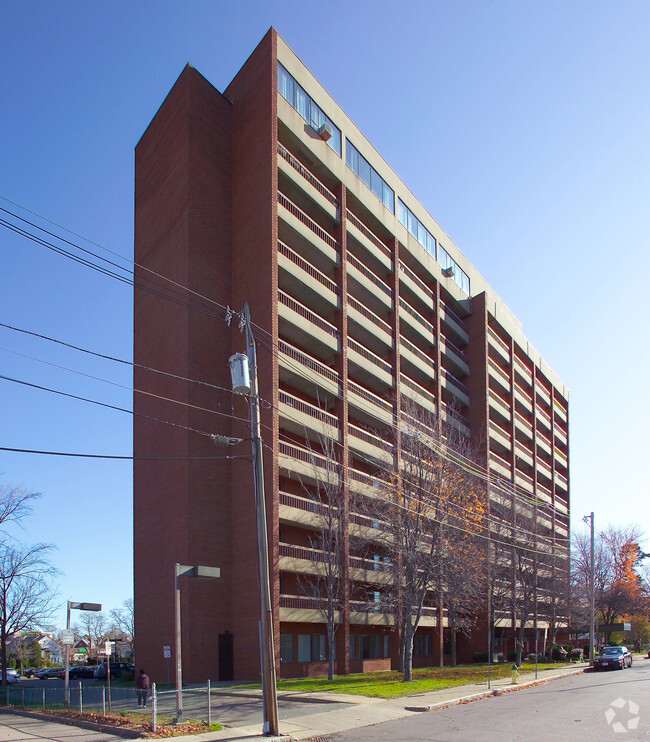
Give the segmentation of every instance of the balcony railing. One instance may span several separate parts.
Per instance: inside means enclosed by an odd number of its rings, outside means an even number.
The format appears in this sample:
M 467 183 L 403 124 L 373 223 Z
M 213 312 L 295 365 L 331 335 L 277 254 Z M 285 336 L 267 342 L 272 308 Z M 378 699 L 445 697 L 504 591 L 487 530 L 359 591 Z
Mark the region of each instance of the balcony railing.
M 400 382 L 412 390 L 420 394 L 432 404 L 435 406 L 436 402 L 435 396 L 429 391 L 414 381 L 404 374 L 400 374 Z
M 399 302 L 400 308 L 405 312 L 412 317 L 428 331 L 433 334 L 435 333 L 435 329 L 432 323 L 426 319 L 418 312 L 409 305 L 405 300 L 400 297 Z
M 335 294 L 340 295 L 340 289 L 337 284 L 307 261 L 283 242 L 278 241 L 278 252 L 287 258 L 298 267 Z
M 547 425 L 547 427 L 551 428 L 551 419 L 549 415 L 543 410 L 538 406 L 536 409 L 536 412 L 540 417 Z
M 319 180 L 296 158 L 281 144 L 278 141 L 278 152 L 282 158 L 286 161 L 322 195 L 337 209 L 337 215 L 340 219 L 340 205 L 339 201 L 331 191 Z
M 464 384 L 454 375 L 446 369 L 442 368 L 441 371 L 442 377 L 469 397 L 470 392 L 468 387 Z
M 489 451 L 489 462 L 497 464 L 505 468 L 508 472 L 512 471 L 511 463 L 492 451 Z
M 281 608 L 302 609 L 309 609 L 321 611 L 326 609 L 327 603 L 324 598 L 300 596 L 286 595 L 281 594 L 279 600 Z
M 532 405 L 532 399 L 528 393 L 516 382 L 514 382 L 514 387 L 527 402 L 531 405 Z
M 279 401 L 307 415 L 316 419 L 320 422 L 324 424 L 339 428 L 338 418 L 332 414 L 283 391 L 279 391 Z
M 392 331 L 390 325 L 373 312 L 360 302 L 350 295 L 348 293 L 348 304 L 367 319 L 385 332 L 391 335 Z
M 523 444 L 519 441 L 515 441 L 515 448 L 523 454 L 527 456 L 528 458 L 532 459 L 533 457 L 533 453 Z
M 550 476 L 552 476 L 552 467 L 546 462 L 543 459 L 539 458 L 537 460 L 537 464 L 538 468 L 539 468 Z
M 279 504 L 298 509 L 307 512 L 324 515 L 328 514 L 328 507 L 321 503 L 311 499 L 290 494 L 282 492 L 279 492 Z
M 350 380 L 348 382 L 348 389 L 365 400 L 389 412 L 393 412 L 393 406 L 389 402 L 358 384 Z
M 399 266 L 400 270 L 406 274 L 409 278 L 427 297 L 433 301 L 435 297 L 433 292 L 411 269 L 402 262 L 400 260 Z
M 507 343 L 506 344 L 495 331 L 489 325 L 487 329 L 488 334 L 503 351 L 509 356 L 510 354 L 510 349 Z
M 390 364 L 351 338 L 348 337 L 348 347 L 359 354 L 374 365 L 386 372 L 390 374 L 392 373 L 392 368 Z
M 560 413 L 564 415 L 564 417 L 568 417 L 568 412 L 566 408 L 556 399 L 553 400 L 555 408 L 560 412 Z
M 279 543 L 279 556 L 285 556 L 294 558 L 307 560 L 313 562 L 327 562 L 328 560 L 326 552 L 322 550 L 306 547 L 296 546 L 291 544 Z
M 449 318 L 453 320 L 462 327 L 464 327 L 463 320 L 452 310 L 448 306 L 448 305 L 441 300 L 440 305 Z
M 427 355 L 416 346 L 412 343 L 402 336 L 400 336 L 400 345 L 405 348 L 421 360 L 425 364 L 435 370 L 435 362 Z
M 369 444 L 384 450 L 387 451 L 392 451 L 393 447 L 392 443 L 382 438 L 372 434 L 367 431 L 348 423 L 348 431 L 349 435 L 364 441 Z
M 510 384 L 510 380 L 508 375 L 493 359 L 489 358 L 488 360 L 488 364 L 495 372 L 499 378 L 503 380 L 503 381 L 508 387 Z
M 356 481 L 373 488 L 380 488 L 383 486 L 387 486 L 386 482 L 382 481 L 356 469 L 350 468 L 348 470 L 348 475 L 350 480 Z
M 456 420 L 464 425 L 468 428 L 470 427 L 470 423 L 468 418 L 461 413 L 456 409 L 450 406 L 444 402 L 441 402 L 441 409 L 448 417 Z
M 359 231 L 363 233 L 366 238 L 386 256 L 391 258 L 391 253 L 387 246 L 347 208 L 347 218 Z
M 368 268 L 352 254 L 348 252 L 348 262 L 370 281 L 392 299 L 393 293 L 389 286 L 383 281 L 372 271 Z
M 327 321 L 287 294 L 279 288 L 278 293 L 278 301 L 283 304 L 329 335 L 338 340 L 340 336 L 338 331 L 335 326 Z
M 350 567 L 371 571 L 389 573 L 392 566 L 390 562 L 381 561 L 358 557 L 350 556 L 349 559 L 349 563 Z
M 518 412 L 515 412 L 515 418 L 532 436 L 533 432 L 533 427 L 531 423 Z
M 283 194 L 278 191 L 278 202 L 302 223 L 321 239 L 338 252 L 340 252 L 340 244 L 316 222 L 298 207 Z
M 537 431 L 537 438 L 544 443 L 547 447 L 551 448 L 552 446 L 551 441 L 543 434 L 539 431 Z
M 491 389 L 488 389 L 488 396 L 504 407 L 509 411 L 510 409 L 510 403 Z
M 510 433 L 500 426 L 491 420 L 490 419 L 489 424 L 490 431 L 493 431 L 508 440 L 508 442 L 511 442 L 512 437 Z
M 461 358 L 465 363 L 469 364 L 469 360 L 467 356 L 464 351 L 451 341 L 444 335 L 441 334 L 440 339 L 442 346 L 453 352 Z
M 515 354 L 514 357 L 514 361 L 515 365 L 521 370 L 523 376 L 529 380 L 531 379 L 532 373 L 531 369 Z
M 283 441 L 279 441 L 279 452 L 292 458 L 308 463 L 309 465 L 319 467 L 330 471 L 337 466 L 336 462 L 330 461 L 325 457 L 311 451 Z
M 278 350 L 282 353 L 311 371 L 323 376 L 339 385 L 340 382 L 338 373 L 316 359 L 291 345 L 285 341 L 280 339 L 278 342 Z

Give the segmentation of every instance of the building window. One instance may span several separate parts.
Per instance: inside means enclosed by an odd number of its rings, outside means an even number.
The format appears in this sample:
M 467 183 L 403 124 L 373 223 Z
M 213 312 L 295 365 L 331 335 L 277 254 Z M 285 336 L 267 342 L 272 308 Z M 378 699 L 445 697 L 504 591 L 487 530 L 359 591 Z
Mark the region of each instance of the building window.
M 453 279 L 465 294 L 470 295 L 470 281 L 468 276 L 451 257 L 444 248 L 440 244 L 439 249 L 439 262 L 443 270 L 453 268 Z
M 283 663 L 290 663 L 294 662 L 294 657 L 293 634 L 280 634 L 280 661 Z
M 318 131 L 323 124 L 328 124 L 332 131 L 332 136 L 327 140 L 327 144 L 340 158 L 342 149 L 342 139 L 341 132 L 304 90 L 283 66 L 278 61 L 278 92 L 300 115 L 311 127 Z
M 326 636 L 323 634 L 302 634 L 298 636 L 298 662 L 315 662 L 326 661 L 327 657 L 326 648 Z
M 350 142 L 346 139 L 346 164 L 362 181 L 384 205 L 387 208 L 393 213 L 395 208 L 395 199 L 394 192 L 381 177 L 377 172 Z
M 399 198 L 398 201 L 398 220 L 432 256 L 435 260 L 436 256 L 436 241 L 433 236 L 406 206 Z

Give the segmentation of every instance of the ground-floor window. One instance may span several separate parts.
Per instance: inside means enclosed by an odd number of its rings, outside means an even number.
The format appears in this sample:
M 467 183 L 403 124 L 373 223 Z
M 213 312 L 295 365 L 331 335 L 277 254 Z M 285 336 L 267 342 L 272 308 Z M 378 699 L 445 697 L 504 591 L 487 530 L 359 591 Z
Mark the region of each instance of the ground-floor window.
M 413 650 L 413 654 L 415 657 L 424 656 L 431 656 L 433 653 L 433 646 L 431 634 L 421 635 L 423 634 L 417 634 L 414 638 Z
M 294 660 L 294 648 L 293 644 L 294 636 L 293 634 L 280 634 L 280 661 L 284 663 L 292 663 Z
M 298 662 L 313 662 L 326 661 L 327 657 L 326 650 L 326 636 L 323 634 L 298 634 Z
M 352 634 L 350 637 L 350 659 L 378 659 L 385 658 L 390 656 L 390 636 L 377 634 L 361 635 L 356 635 Z

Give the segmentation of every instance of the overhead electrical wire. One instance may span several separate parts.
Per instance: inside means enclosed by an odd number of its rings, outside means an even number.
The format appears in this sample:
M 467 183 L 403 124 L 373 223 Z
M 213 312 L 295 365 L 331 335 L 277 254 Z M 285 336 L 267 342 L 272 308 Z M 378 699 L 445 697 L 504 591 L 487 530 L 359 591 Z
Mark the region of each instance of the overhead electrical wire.
M 183 456 L 179 457 L 163 456 L 139 456 L 96 454 L 29 449 L 8 447 L 0 446 L 0 451 L 53 456 L 96 459 L 117 460 L 148 461 L 207 461 L 231 459 L 240 459 L 251 460 L 250 456 L 233 456 L 229 455 L 223 456 Z
M 118 254 L 73 232 L 67 228 L 52 221 L 0 195 L 0 197 L 49 222 L 122 259 L 136 266 L 198 298 L 203 302 L 227 312 L 228 308 L 158 273 Z M 468 458 L 467 463 L 474 471 L 467 469 L 468 473 L 484 478 L 490 485 L 531 505 L 539 507 L 540 503 L 527 492 L 514 483 L 499 479 L 495 479 L 486 468 L 480 467 Z M 135 278 L 129 279 L 96 265 L 85 259 L 81 259 L 68 251 L 62 249 L 7 222 L 0 220 L 0 224 L 50 249 L 85 265 L 118 280 L 135 285 Z M 106 259 L 34 224 L 5 209 L 0 209 L 27 224 L 53 237 L 117 268 L 135 277 L 133 272 Z M 210 314 L 216 318 L 221 318 L 215 311 L 206 311 L 206 307 L 201 305 L 197 306 L 191 302 L 179 300 L 178 297 L 168 295 L 160 292 L 161 286 L 154 283 L 154 287 L 148 286 L 139 286 L 142 288 L 166 299 L 182 304 L 188 308 Z M 276 357 L 280 357 L 276 342 L 270 332 L 258 325 L 252 323 L 255 328 L 261 332 L 262 336 L 257 342 Z M 300 367 L 293 365 L 296 370 L 301 371 Z M 542 503 L 541 507 L 546 507 L 547 503 Z M 391 425 L 392 430 L 398 429 Z M 341 396 L 338 390 L 337 396 Z M 454 462 L 461 465 L 458 461 Z

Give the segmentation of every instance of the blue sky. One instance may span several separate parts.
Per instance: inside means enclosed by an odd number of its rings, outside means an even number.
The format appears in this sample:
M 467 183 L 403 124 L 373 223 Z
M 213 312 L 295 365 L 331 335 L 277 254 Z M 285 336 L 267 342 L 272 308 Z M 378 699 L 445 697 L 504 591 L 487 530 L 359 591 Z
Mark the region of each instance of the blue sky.
M 650 5 L 646 2 L 529 2 L 493 0 L 307 3 L 238 1 L 42 2 L 3 0 L 0 28 L 0 194 L 126 257 L 132 257 L 134 146 L 188 60 L 222 91 L 271 24 L 281 34 L 523 323 L 523 331 L 571 391 L 571 464 L 573 520 L 594 509 L 597 526 L 650 522 L 645 432 L 648 418 L 645 276 L 650 275 L 647 217 L 650 188 Z M 69 459 L 0 452 L 0 485 L 22 485 L 43 494 L 22 538 L 56 543 L 55 563 L 62 570 L 60 598 L 102 602 L 108 610 L 132 595 L 131 463 Z M 127 360 L 132 354 L 131 290 L 2 229 L 0 233 L 0 321 Z M 131 416 L 0 380 L 0 447 L 130 455 Z M 0 328 L 0 374 L 129 408 L 130 368 L 91 358 Z M 113 386 L 19 356 L 16 351 L 123 385 Z

